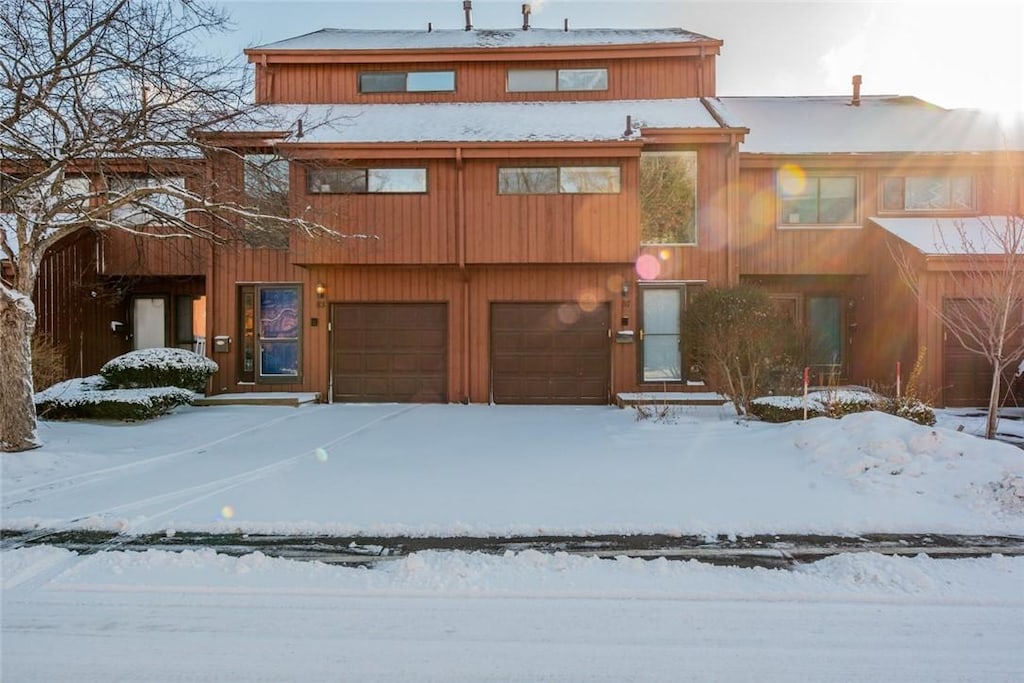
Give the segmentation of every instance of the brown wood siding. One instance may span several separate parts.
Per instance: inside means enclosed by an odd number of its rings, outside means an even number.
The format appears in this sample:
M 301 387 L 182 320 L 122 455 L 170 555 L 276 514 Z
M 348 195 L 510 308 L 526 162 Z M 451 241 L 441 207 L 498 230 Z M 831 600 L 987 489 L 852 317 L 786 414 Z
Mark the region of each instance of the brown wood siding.
M 326 64 L 277 64 L 256 67 L 257 103 L 293 103 L 310 104 L 333 103 L 489 102 L 508 101 L 654 99 L 715 96 L 714 58 L 710 55 L 704 60 L 703 71 L 699 57 L 677 58 L 650 58 L 525 62 L 513 61 L 464 63 Z M 590 68 L 608 68 L 608 90 L 598 91 L 538 92 L 506 93 L 507 69 Z M 449 93 L 381 93 L 363 94 L 358 91 L 358 73 L 378 70 L 391 71 L 425 71 L 456 70 L 456 91 Z
M 330 239 L 293 233 L 290 246 L 294 263 L 311 264 L 346 263 L 375 264 L 456 263 L 456 173 L 454 160 L 424 160 L 423 162 L 403 161 L 371 164 L 358 161 L 345 162 L 350 167 L 426 167 L 428 192 L 419 194 L 307 194 L 305 167 L 301 167 L 293 174 L 292 203 L 309 208 L 305 217 L 341 232 L 346 237 Z
M 102 263 L 102 273 L 108 275 L 205 275 L 209 243 L 202 239 L 148 237 L 117 230 L 108 230 L 101 235 Z M 152 227 L 148 231 L 156 234 L 167 234 L 171 231 Z
M 115 284 L 105 283 L 96 275 L 97 247 L 95 235 L 87 230 L 81 230 L 59 242 L 47 252 L 41 264 L 36 286 L 37 333 L 45 335 L 62 347 L 67 377 L 94 375 L 105 362 L 129 349 L 126 327 L 118 335 L 111 331 L 110 321 L 127 322 L 127 310 L 123 292 Z
M 697 241 L 696 245 L 674 246 L 646 245 L 639 251 L 657 260 L 657 280 L 692 280 L 707 281 L 713 284 L 724 284 L 728 281 L 727 264 L 729 258 L 727 226 L 729 208 L 727 171 L 729 162 L 726 145 L 715 145 L 701 148 L 698 152 L 698 182 Z M 637 234 L 633 245 L 639 244 L 639 207 L 637 199 Z
M 561 162 L 565 165 L 620 166 L 621 192 L 617 194 L 558 194 L 498 195 L 498 167 L 503 166 L 546 166 L 559 165 L 558 161 L 536 159 L 494 160 L 476 160 L 466 163 L 465 182 L 466 206 L 466 259 L 468 263 L 580 263 L 632 261 L 636 256 L 639 239 L 638 190 L 638 164 L 635 158 L 604 159 L 586 158 Z

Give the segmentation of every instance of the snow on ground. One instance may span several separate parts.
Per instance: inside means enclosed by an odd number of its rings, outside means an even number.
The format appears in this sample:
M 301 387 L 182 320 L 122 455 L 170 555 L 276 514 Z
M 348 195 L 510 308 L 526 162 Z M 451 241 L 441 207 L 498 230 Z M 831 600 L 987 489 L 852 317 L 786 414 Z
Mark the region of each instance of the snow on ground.
M 23 454 L 5 454 L 1 461 L 3 526 L 10 529 L 42 527 L 103 529 L 145 533 L 167 530 L 354 535 L 516 535 L 641 533 L 704 534 L 805 533 L 849 534 L 891 532 L 1023 534 L 1024 526 L 1024 450 L 940 427 L 923 427 L 890 415 L 870 413 L 778 425 L 737 422 L 726 407 L 679 407 L 668 421 L 636 421 L 634 411 L 603 407 L 392 405 L 319 405 L 296 408 L 233 406 L 182 409 L 166 418 L 139 424 L 42 423 L 40 434 L 47 446 Z
M 78 553 L 38 545 L 1 552 L 2 642 L 0 678 L 13 681 L 278 681 L 291 680 L 442 681 L 632 681 L 741 680 L 1018 681 L 1024 676 L 1024 557 L 939 560 L 852 553 L 785 570 L 717 567 L 691 562 L 619 558 L 607 560 L 531 550 L 501 555 L 429 551 L 356 569 L 274 558 L 257 553 L 235 558 L 208 550 Z M 367 405 L 317 405 L 298 408 L 227 406 L 185 409 L 148 423 L 42 423 L 43 449 L 0 457 L 4 529 L 44 526 L 146 531 L 209 530 L 339 533 L 502 534 L 645 532 L 712 533 L 885 532 L 1022 533 L 1024 520 L 1014 482 L 1024 475 L 1024 451 L 955 431 L 957 416 L 943 416 L 954 428 L 928 428 L 876 412 L 783 425 L 735 422 L 727 407 L 678 408 L 668 422 L 636 421 L 634 411 L 613 408 Z
M 59 548 L 37 547 L 3 552 L 3 679 L 15 681 L 281 681 L 285 680 L 452 681 L 620 681 L 745 680 L 756 670 L 758 680 L 1014 681 L 1024 672 L 1024 594 L 1024 558 L 997 557 L 954 561 L 855 554 L 833 557 L 792 570 L 723 568 L 689 562 L 627 559 L 605 560 L 531 551 L 494 556 L 472 553 L 423 552 L 364 570 L 249 555 L 235 559 L 212 552 L 111 552 L 81 557 Z

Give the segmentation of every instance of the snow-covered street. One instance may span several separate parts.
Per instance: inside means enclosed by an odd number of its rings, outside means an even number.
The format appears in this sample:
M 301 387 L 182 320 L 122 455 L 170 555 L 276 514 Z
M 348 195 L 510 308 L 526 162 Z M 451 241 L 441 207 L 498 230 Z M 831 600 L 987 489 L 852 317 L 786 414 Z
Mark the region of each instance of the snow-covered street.
M 462 553 L 422 553 L 368 570 L 287 561 L 256 555 L 232 558 L 212 553 L 109 553 L 81 558 L 54 548 L 32 548 L 4 553 L 3 679 L 13 681 L 269 681 L 302 680 L 443 681 L 816 680 L 928 681 L 959 680 L 1014 681 L 1024 672 L 1024 557 L 948 561 L 860 554 L 842 555 L 792 570 L 716 568 L 694 562 L 607 560 L 528 552 L 496 557 Z

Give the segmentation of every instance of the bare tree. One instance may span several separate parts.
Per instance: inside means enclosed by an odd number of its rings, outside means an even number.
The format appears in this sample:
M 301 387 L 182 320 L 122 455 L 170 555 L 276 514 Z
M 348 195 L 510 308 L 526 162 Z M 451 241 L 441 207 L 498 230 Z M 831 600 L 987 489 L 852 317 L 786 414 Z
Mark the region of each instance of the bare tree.
M 33 297 L 38 272 L 46 250 L 76 230 L 122 230 L 149 238 L 222 240 L 229 235 L 291 232 L 332 233 L 320 225 L 242 198 L 215 199 L 204 185 L 203 162 L 209 151 L 203 137 L 193 134 L 246 115 L 244 81 L 238 68 L 202 56 L 195 47 L 204 37 L 228 29 L 227 15 L 197 0 L 0 0 L 0 260 L 6 266 L 0 279 L 0 451 L 18 451 L 38 446 L 31 374 L 31 340 L 35 324 Z
M 890 246 L 902 279 L 916 296 L 967 351 L 983 357 L 991 366 L 991 381 L 987 408 L 986 439 L 995 438 L 1003 378 L 1011 367 L 1015 368 L 1024 357 L 1024 215 L 1007 215 L 954 220 L 952 229 L 943 230 L 937 222 L 935 230 L 935 252 L 958 259 L 955 268 L 942 274 L 946 282 L 943 302 L 934 302 L 925 295 L 920 272 L 906 251 Z

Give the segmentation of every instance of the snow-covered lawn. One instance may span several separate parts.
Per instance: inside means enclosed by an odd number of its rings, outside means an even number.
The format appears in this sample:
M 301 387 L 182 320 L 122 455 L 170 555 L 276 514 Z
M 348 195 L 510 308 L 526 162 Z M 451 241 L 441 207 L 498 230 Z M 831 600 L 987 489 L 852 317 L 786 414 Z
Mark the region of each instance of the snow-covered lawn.
M 636 421 L 634 411 L 605 407 L 393 405 L 320 405 L 300 407 L 230 406 L 182 409 L 146 424 L 42 423 L 43 449 L 1 458 L 3 527 L 92 528 L 144 533 L 168 530 L 381 535 L 516 535 L 640 533 L 701 534 L 802 533 L 848 534 L 887 532 L 1024 534 L 1024 450 L 940 427 L 930 428 L 876 412 L 778 425 L 737 422 L 724 407 L 680 407 L 671 422 Z
M 1017 681 L 1024 675 L 1024 557 L 941 560 L 848 553 L 786 570 L 715 567 L 694 562 L 595 558 L 527 551 L 502 555 L 426 551 L 364 569 L 271 558 L 258 553 L 237 558 L 204 551 L 76 553 L 43 545 L 2 551 L 2 681 L 399 681 L 962 680 Z M 875 413 L 783 425 L 737 423 L 725 408 L 680 408 L 671 423 L 635 420 L 633 411 L 611 408 L 339 405 L 292 408 L 226 406 L 182 409 L 155 421 L 137 424 L 43 423 L 44 449 L 1 458 L 3 527 L 97 528 L 139 533 L 174 530 L 362 534 L 734 533 L 878 532 L 1024 533 L 1024 451 L 957 432 L 958 416 L 943 414 L 936 429 Z

